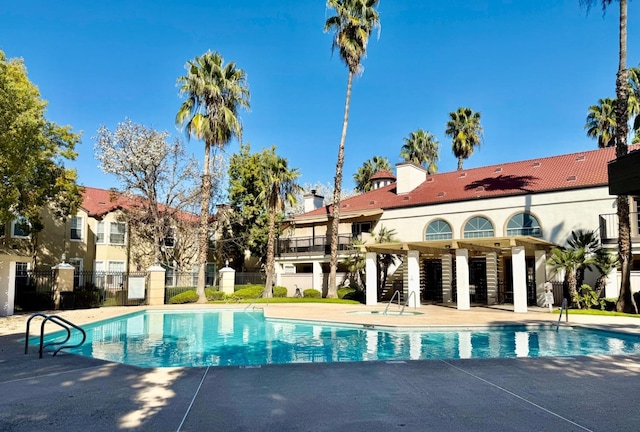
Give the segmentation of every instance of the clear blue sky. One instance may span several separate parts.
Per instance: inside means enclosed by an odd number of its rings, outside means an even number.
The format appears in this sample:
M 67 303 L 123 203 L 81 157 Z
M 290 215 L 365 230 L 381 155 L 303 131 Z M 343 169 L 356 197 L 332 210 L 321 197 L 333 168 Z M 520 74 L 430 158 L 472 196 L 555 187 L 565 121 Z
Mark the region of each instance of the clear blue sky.
M 32 80 L 49 103 L 47 118 L 82 132 L 79 159 L 72 164 L 78 169 L 80 184 L 106 188 L 118 185 L 115 179 L 101 173 L 93 156 L 93 137 L 102 123 L 111 129 L 126 118 L 180 137 L 173 121 L 180 102 L 175 80 L 185 72 L 184 62 L 214 49 L 246 71 L 251 92 L 251 111 L 241 115 L 245 138 L 255 151 L 275 144 L 280 155 L 301 171 L 300 183 L 332 183 L 341 131 L 347 76 L 347 70 L 337 55 L 331 55 L 331 36 L 322 32 L 327 13 L 324 0 L 209 0 L 68 1 L 33 0 L 29 2 L 7 2 L 0 13 L 0 47 L 8 57 L 23 57 Z M 381 33 L 371 39 L 363 73 L 354 83 L 346 148 L 344 188 L 353 188 L 352 174 L 366 159 L 378 154 L 397 164 L 404 136 L 419 128 L 427 129 L 440 140 L 439 172 L 457 169 L 449 138 L 444 135 L 448 113 L 464 105 L 482 113 L 484 144 L 463 165 L 467 168 L 597 148 L 596 142 L 584 136 L 586 109 L 600 98 L 614 96 L 618 53 L 618 4 L 614 2 L 604 17 L 597 3 L 588 16 L 575 0 L 380 0 Z M 629 1 L 628 66 L 640 64 L 640 1 Z M 192 140 L 187 147 L 201 160 L 202 143 Z M 237 141 L 228 146 L 228 155 L 239 149 Z

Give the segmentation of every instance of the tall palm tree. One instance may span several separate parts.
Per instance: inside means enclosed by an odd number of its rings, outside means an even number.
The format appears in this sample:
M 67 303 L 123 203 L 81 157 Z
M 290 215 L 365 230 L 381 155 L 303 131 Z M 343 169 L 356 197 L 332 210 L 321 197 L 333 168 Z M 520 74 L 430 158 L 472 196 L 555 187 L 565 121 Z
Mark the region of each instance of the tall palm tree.
M 355 190 L 361 193 L 369 191 L 372 189 L 371 177 L 379 171 L 384 170 L 391 171 L 391 166 L 389 161 L 386 157 L 374 156 L 372 158 L 364 162 L 362 166 L 358 168 L 357 172 L 352 176 L 356 184 Z
M 599 148 L 611 147 L 615 145 L 615 139 L 614 139 L 616 123 L 614 109 L 615 101 L 611 98 L 599 99 L 598 104 L 588 107 L 587 123 L 585 125 L 587 136 L 592 138 L 597 139 Z
M 400 153 L 400 157 L 407 161 L 413 162 L 425 166 L 429 174 L 433 174 L 437 172 L 437 161 L 439 157 L 439 144 L 436 137 L 429 132 L 419 128 L 417 131 L 410 133 L 408 137 L 404 138 L 405 143 L 402 147 Z
M 336 274 L 338 262 L 338 234 L 342 173 L 344 161 L 344 146 L 346 138 L 352 83 L 355 74 L 361 72 L 361 63 L 366 54 L 366 49 L 371 32 L 379 26 L 379 15 L 376 8 L 380 0 L 327 0 L 327 7 L 335 10 L 336 15 L 330 17 L 325 21 L 324 32 L 334 31 L 332 50 L 338 49 L 341 58 L 348 67 L 348 79 L 342 131 L 337 160 L 332 211 L 330 271 L 327 298 L 337 298 Z
M 640 67 L 634 67 L 628 69 L 630 87 L 628 104 L 629 118 L 632 122 L 632 128 L 634 132 L 632 143 L 636 144 L 640 143 Z
M 266 264 L 265 268 L 266 274 L 265 290 L 263 292 L 263 297 L 272 298 L 272 285 L 274 272 L 275 252 L 276 222 L 276 218 L 283 213 L 286 205 L 294 206 L 296 202 L 296 194 L 300 192 L 302 188 L 297 184 L 296 180 L 300 175 L 297 169 L 289 169 L 287 159 L 280 157 L 275 154 L 275 148 L 263 151 L 263 165 L 262 169 L 263 183 L 266 187 L 258 196 L 257 199 L 266 202 L 268 214 L 268 235 L 266 255 Z
M 463 160 L 468 158 L 473 152 L 476 146 L 481 145 L 483 129 L 480 122 L 480 112 L 474 112 L 469 108 L 460 108 L 456 111 L 450 113 L 450 119 L 446 125 L 445 134 L 452 138 L 452 149 L 454 154 L 458 159 L 458 170 L 462 170 Z
M 629 95 L 628 72 L 626 67 L 627 53 L 627 0 L 618 0 L 619 4 L 619 59 L 616 80 L 616 92 L 615 115 L 616 120 L 615 135 L 616 158 L 624 157 L 628 152 L 627 140 L 628 130 L 628 99 Z M 632 259 L 629 208 L 628 196 L 620 194 L 617 198 L 617 213 L 619 222 L 618 245 L 618 251 L 621 269 L 621 283 L 620 292 L 616 308 L 618 312 L 637 313 L 636 306 L 631 292 L 630 277 Z M 580 4 L 584 5 L 588 8 L 596 2 L 600 2 L 604 11 L 611 4 L 613 0 L 580 0 Z
M 206 302 L 205 288 L 205 271 L 207 260 L 209 232 L 210 202 L 212 192 L 211 163 L 211 149 L 222 149 L 234 137 L 241 138 L 242 128 L 238 114 L 239 108 L 249 108 L 249 93 L 245 72 L 237 67 L 233 61 L 225 65 L 222 57 L 218 52 L 209 52 L 197 57 L 185 64 L 187 74 L 177 79 L 180 95 L 186 97 L 176 116 L 176 124 L 184 129 L 188 138 L 193 137 L 204 140 L 204 160 L 203 167 L 198 260 L 199 269 L 197 287 L 200 302 Z

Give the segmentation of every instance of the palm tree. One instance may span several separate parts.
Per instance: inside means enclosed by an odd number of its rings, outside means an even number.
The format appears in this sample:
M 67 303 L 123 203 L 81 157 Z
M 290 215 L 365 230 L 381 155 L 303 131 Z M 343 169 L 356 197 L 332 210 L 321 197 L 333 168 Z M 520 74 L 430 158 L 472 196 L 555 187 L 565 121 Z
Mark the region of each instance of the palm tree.
M 580 307 L 577 297 L 578 296 L 577 289 L 576 271 L 584 261 L 584 249 L 575 249 L 559 247 L 554 247 L 551 251 L 550 256 L 546 263 L 551 266 L 554 271 L 564 271 L 563 296 Z
M 634 136 L 632 142 L 634 144 L 640 143 L 640 68 L 638 67 L 628 69 L 630 90 L 629 91 L 628 110 L 629 118 L 632 122 L 632 128 L 634 132 Z
M 391 171 L 391 166 L 389 161 L 386 157 L 374 156 L 372 158 L 364 162 L 362 166 L 358 168 L 357 172 L 352 176 L 356 184 L 355 190 L 361 193 L 369 191 L 372 189 L 371 177 L 379 171 L 384 170 Z
M 295 205 L 296 199 L 296 194 L 300 192 L 302 188 L 295 181 L 300 175 L 297 169 L 289 169 L 287 159 L 280 157 L 275 154 L 275 148 L 272 148 L 263 152 L 263 165 L 262 169 L 263 183 L 266 187 L 258 196 L 257 199 L 266 202 L 268 214 L 268 235 L 266 255 L 266 267 L 265 265 L 266 277 L 265 288 L 263 292 L 263 297 L 272 298 L 272 286 L 274 270 L 275 254 L 276 219 L 284 210 L 286 205 Z
M 377 255 L 377 265 L 378 279 L 377 277 L 378 285 L 378 292 L 385 287 L 387 281 L 389 268 L 392 264 L 396 262 L 398 258 L 395 254 L 384 253 Z M 396 242 L 399 240 L 396 238 L 397 232 L 393 229 L 388 229 L 381 225 L 379 232 L 374 237 L 374 242 L 378 244 Z
M 616 123 L 614 112 L 615 101 L 611 98 L 599 99 L 598 104 L 588 107 L 587 123 L 585 125 L 587 136 L 593 138 L 597 139 L 599 148 L 611 147 L 615 145 L 614 139 Z
M 460 108 L 455 112 L 450 113 L 450 119 L 447 123 L 445 133 L 448 136 L 452 138 L 452 149 L 454 154 L 458 159 L 458 170 L 462 170 L 463 160 L 468 158 L 473 152 L 475 147 L 480 145 L 482 140 L 482 134 L 483 130 L 480 121 L 480 112 L 474 112 L 469 108 Z
M 616 79 L 616 92 L 615 115 L 616 120 L 615 135 L 616 158 L 621 158 L 628 153 L 627 139 L 628 131 L 628 122 L 629 75 L 626 67 L 627 53 L 627 0 L 619 0 L 619 61 Z M 621 269 L 621 283 L 620 292 L 616 308 L 618 312 L 636 313 L 636 306 L 631 292 L 630 277 L 632 259 L 629 208 L 628 196 L 620 194 L 617 198 L 617 212 L 619 224 L 618 243 L 618 251 Z M 585 5 L 587 9 L 597 1 L 601 2 L 603 11 L 611 4 L 613 0 L 580 0 L 580 4 Z
M 375 28 L 379 28 L 379 15 L 375 8 L 380 0 L 327 0 L 327 7 L 335 10 L 336 15 L 330 17 L 325 21 L 324 32 L 334 31 L 332 50 L 338 49 L 341 58 L 349 69 L 342 131 L 337 160 L 332 212 L 330 274 L 329 278 L 327 298 L 337 298 L 336 274 L 338 261 L 337 257 L 338 247 L 338 233 L 342 172 L 344 161 L 344 146 L 346 138 L 352 83 L 355 74 L 361 72 L 361 63 L 366 54 L 366 50 L 370 34 Z
M 584 279 L 585 270 L 589 269 L 594 257 L 602 247 L 599 239 L 597 236 L 595 231 L 589 231 L 580 229 L 572 232 L 567 242 L 570 247 L 576 250 L 581 249 L 584 251 L 583 255 L 584 261 L 576 268 L 576 286 L 581 287 L 583 283 Z
M 186 63 L 187 74 L 177 79 L 180 95 L 186 97 L 176 116 L 176 124 L 184 129 L 188 138 L 193 137 L 204 140 L 205 145 L 202 181 L 201 210 L 200 218 L 198 263 L 199 267 L 197 289 L 200 303 L 207 302 L 204 289 L 209 237 L 210 201 L 212 191 L 211 164 L 211 148 L 222 149 L 234 137 L 241 138 L 242 128 L 238 114 L 239 108 L 249 108 L 249 92 L 244 71 L 236 67 L 235 62 L 224 63 L 220 53 L 210 51 Z
M 413 162 L 425 166 L 429 174 L 433 174 L 437 172 L 437 162 L 439 155 L 439 144 L 435 136 L 429 132 L 419 128 L 416 132 L 411 132 L 407 138 L 404 138 L 405 143 L 402 147 L 400 153 L 400 157 L 407 161 Z
M 599 275 L 595 283 L 595 287 L 594 288 L 597 294 L 598 298 L 602 297 L 603 292 L 608 276 L 613 269 L 617 267 L 619 261 L 617 256 L 608 252 L 603 249 L 599 249 L 596 253 L 593 260 L 593 265 L 597 268 Z

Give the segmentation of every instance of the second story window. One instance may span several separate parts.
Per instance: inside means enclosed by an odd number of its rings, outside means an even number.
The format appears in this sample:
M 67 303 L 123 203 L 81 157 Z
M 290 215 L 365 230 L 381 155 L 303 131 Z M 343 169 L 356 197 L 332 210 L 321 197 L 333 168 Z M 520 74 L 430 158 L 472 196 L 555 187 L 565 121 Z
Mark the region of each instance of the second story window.
M 173 248 L 175 245 L 175 229 L 173 228 L 169 228 L 164 239 L 163 243 L 166 248 Z
M 70 240 L 81 241 L 83 238 L 83 217 L 75 216 L 71 218 L 70 225 L 71 225 L 70 232 Z
M 122 222 L 111 222 L 110 225 L 109 239 L 109 243 L 122 245 L 125 244 L 126 224 Z
M 11 236 L 15 238 L 28 238 L 30 234 L 30 225 L 28 221 L 25 217 L 20 216 L 12 222 L 11 232 Z
M 362 233 L 371 233 L 372 227 L 372 226 L 371 222 L 354 222 L 352 225 L 352 236 L 355 238 L 360 238 Z
M 100 243 L 101 244 L 105 242 L 105 225 L 104 221 L 98 221 L 96 225 L 96 243 Z

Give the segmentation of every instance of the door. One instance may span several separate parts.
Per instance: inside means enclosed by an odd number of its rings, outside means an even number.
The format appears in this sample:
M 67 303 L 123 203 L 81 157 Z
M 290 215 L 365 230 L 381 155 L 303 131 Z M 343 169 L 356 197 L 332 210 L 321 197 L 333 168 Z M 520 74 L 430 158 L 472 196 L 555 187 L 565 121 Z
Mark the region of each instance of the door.
M 487 289 L 486 266 L 486 259 L 482 257 L 480 258 L 471 258 L 469 261 L 469 285 L 471 300 L 472 303 L 487 304 Z
M 442 265 L 441 260 L 437 259 L 432 260 L 425 260 L 423 264 L 425 279 L 425 286 L 422 300 L 426 302 L 432 302 L 441 303 L 443 302 L 442 281 Z

